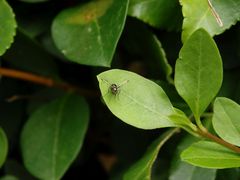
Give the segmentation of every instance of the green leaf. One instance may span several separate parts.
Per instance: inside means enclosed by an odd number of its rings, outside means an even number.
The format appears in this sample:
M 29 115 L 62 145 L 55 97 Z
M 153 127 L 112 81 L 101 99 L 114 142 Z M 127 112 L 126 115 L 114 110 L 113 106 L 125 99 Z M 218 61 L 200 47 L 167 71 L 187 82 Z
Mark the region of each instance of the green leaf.
M 187 103 L 190 107 L 196 119 L 199 119 L 200 115 L 203 113 L 214 97 L 215 97 L 221 86 L 223 73 L 222 67 L 222 63 L 220 55 L 216 45 L 213 40 L 205 30 L 200 29 L 195 32 L 192 35 L 185 43 L 180 51 L 179 58 L 176 63 L 175 72 L 175 85 L 177 90 L 180 95 Z
M 114 69 L 102 73 L 97 76 L 99 83 L 100 89 L 104 100 L 106 104 L 112 113 L 120 119 L 126 123 L 139 128 L 146 129 L 152 129 L 164 127 L 177 127 L 183 124 L 187 126 L 192 123 L 186 118 L 178 110 L 174 109 L 172 105 L 167 96 L 160 86 L 151 81 L 132 72 L 127 71 L 123 70 Z M 111 92 L 111 85 L 116 86 L 118 90 L 115 92 Z
M 0 56 L 4 54 L 7 49 L 9 48 L 13 41 L 16 31 L 16 22 L 14 16 L 15 16 L 11 8 L 5 0 L 0 0 L 0 38 Z
M 188 135 L 185 136 L 178 145 L 176 149 L 175 153 L 171 162 L 171 166 L 169 180 L 186 180 L 184 179 L 191 180 L 203 180 L 201 179 L 208 180 L 215 180 L 217 170 L 215 169 L 202 168 L 200 167 L 194 166 L 183 161 L 181 161 L 180 156 L 180 155 L 184 149 L 185 149 L 194 142 L 199 141 L 199 138 L 193 136 L 188 134 Z
M 181 7 L 180 6 L 178 0 L 173 0 L 169 1 L 165 0 L 150 0 L 152 1 L 144 0 L 130 0 L 129 5 L 128 15 L 135 17 L 155 27 L 168 29 L 169 30 L 180 29 L 182 21 Z
M 161 77 L 165 79 L 165 78 L 170 82 L 172 82 L 171 76 L 172 72 L 172 68 L 168 62 L 164 49 L 162 47 L 161 43 L 158 39 L 142 22 L 131 19 L 127 21 L 124 32 L 122 37 L 122 41 L 124 45 L 128 51 L 132 56 L 140 58 L 147 62 L 145 65 L 146 65 L 151 77 L 157 78 Z M 135 30 L 138 29 L 138 31 Z
M 214 129 L 220 137 L 226 141 L 235 145 L 240 146 L 240 125 L 239 121 L 240 105 L 239 105 L 233 101 L 227 98 L 220 97 L 215 100 L 214 107 L 214 112 L 212 121 Z
M 182 162 L 178 165 L 178 169 L 170 176 L 169 180 L 177 180 L 181 179 L 194 180 L 215 180 L 216 175 L 216 171 L 215 169 L 211 169 L 203 168 L 191 165 L 184 162 Z
M 240 5 L 240 1 L 238 0 L 224 1 L 215 0 L 211 0 L 211 3 L 214 9 L 217 13 L 222 21 L 223 25 L 221 28 L 213 14 L 212 10 L 208 4 L 207 0 L 181 0 L 183 16 L 184 16 L 183 26 L 182 39 L 184 42 L 196 29 L 203 28 L 207 30 L 211 36 L 215 35 L 220 34 L 227 29 L 229 29 L 231 25 L 235 24 L 239 19 L 240 21 L 240 10 L 239 12 Z
M 149 180 L 151 179 L 151 175 L 152 167 L 157 157 L 158 153 L 160 149 L 165 143 L 170 138 L 174 135 L 173 134 L 177 132 L 179 130 L 176 128 L 168 131 L 163 134 L 152 143 L 148 148 L 146 152 L 143 157 L 139 160 L 132 166 L 130 168 L 124 175 L 124 180 Z
M 98 66 L 110 66 L 115 49 L 120 36 L 123 29 L 126 17 L 128 4 L 128 0 L 104 0 L 98 1 L 96 0 L 80 6 L 65 10 L 58 15 L 54 20 L 52 27 L 52 32 L 54 40 L 57 46 L 66 57 L 75 62 L 82 64 Z
M 225 147 L 214 142 L 202 141 L 193 144 L 185 150 L 183 152 L 181 155 L 181 159 L 193 165 L 202 167 L 218 169 L 227 168 L 240 167 L 240 158 L 239 154 L 235 153 L 231 150 Z
M 89 115 L 89 111 L 88 106 L 84 100 L 84 99 L 79 96 L 73 95 L 67 95 L 43 106 L 33 113 L 25 125 L 21 135 L 21 142 L 22 154 L 25 166 L 33 175 L 40 179 L 60 179 L 64 174 L 79 152 L 81 148 L 88 125 Z
M 7 156 L 8 148 L 8 143 L 7 138 L 5 134 L 5 133 L 1 127 L 0 130 L 0 168 L 1 168 L 5 161 Z

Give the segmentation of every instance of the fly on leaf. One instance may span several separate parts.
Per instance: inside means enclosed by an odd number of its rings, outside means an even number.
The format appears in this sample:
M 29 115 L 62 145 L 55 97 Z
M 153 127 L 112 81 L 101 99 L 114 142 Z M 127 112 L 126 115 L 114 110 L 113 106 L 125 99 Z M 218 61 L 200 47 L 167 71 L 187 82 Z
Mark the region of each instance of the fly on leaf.
M 101 80 L 103 81 L 108 84 L 109 84 L 109 92 L 111 92 L 111 94 L 116 95 L 120 93 L 121 87 L 122 86 L 125 84 L 129 82 L 129 80 L 126 80 L 124 81 L 118 85 L 114 83 L 112 83 L 112 84 L 107 81 L 108 80 L 102 79 Z

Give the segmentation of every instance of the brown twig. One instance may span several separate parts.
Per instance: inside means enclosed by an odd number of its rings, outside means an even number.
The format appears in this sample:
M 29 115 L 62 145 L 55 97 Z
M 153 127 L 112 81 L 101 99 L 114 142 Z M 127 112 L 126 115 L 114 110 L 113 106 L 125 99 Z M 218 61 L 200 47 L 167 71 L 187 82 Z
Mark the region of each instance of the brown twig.
M 237 153 L 240 153 L 240 148 L 223 140 L 207 131 L 208 130 L 202 131 L 200 128 L 197 133 L 201 136 L 212 140 L 213 141 L 226 147 L 229 149 L 230 149 Z
M 58 82 L 53 80 L 53 79 L 37 75 L 34 74 L 21 71 L 0 67 L 0 75 L 13 78 L 19 79 L 37 84 L 43 85 L 49 87 L 53 87 L 61 89 L 66 91 L 75 92 L 81 95 L 86 96 L 93 97 L 97 97 L 99 96 L 99 92 L 92 90 L 82 88 L 63 82 Z

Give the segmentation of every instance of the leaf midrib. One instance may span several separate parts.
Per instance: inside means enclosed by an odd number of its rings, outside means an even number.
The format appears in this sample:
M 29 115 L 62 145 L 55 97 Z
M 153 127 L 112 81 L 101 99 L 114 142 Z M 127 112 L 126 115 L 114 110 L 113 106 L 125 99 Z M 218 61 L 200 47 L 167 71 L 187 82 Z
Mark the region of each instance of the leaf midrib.
M 101 32 L 99 24 L 97 19 L 96 19 L 93 21 L 96 27 L 97 32 L 98 36 L 97 34 L 97 40 L 100 50 L 102 59 L 105 59 L 104 48 L 103 50 L 104 46 L 104 45 L 102 41 Z
M 198 120 L 199 116 L 199 109 L 200 95 L 201 79 L 201 66 L 202 62 L 201 64 L 202 58 L 201 60 L 202 54 L 202 37 L 200 37 L 199 40 L 199 52 L 200 52 L 198 56 L 198 65 L 197 69 L 198 67 L 197 78 L 197 87 L 196 100 L 195 104 L 196 108 L 196 117 Z
M 123 91 L 120 93 L 123 93 L 130 99 L 140 106 L 155 114 L 156 114 L 161 117 L 159 118 L 170 122 L 171 124 L 176 125 L 172 120 L 171 122 L 171 119 L 167 116 L 162 114 L 157 111 L 155 111 L 142 103 L 138 101 L 134 98 L 127 94 L 127 93 Z M 172 111 L 173 114 L 174 112 L 173 107 L 171 107 Z
M 63 98 L 60 104 L 59 102 L 59 106 L 58 111 L 55 117 L 56 121 L 54 133 L 54 138 L 52 154 L 53 158 L 52 156 L 52 174 L 53 180 L 57 179 L 56 178 L 56 167 L 57 157 L 56 159 L 58 152 L 58 144 L 59 140 L 60 126 L 62 120 L 61 116 L 62 117 L 64 106 L 66 101 L 68 97 L 67 95 L 65 98 L 64 96 L 64 100 Z

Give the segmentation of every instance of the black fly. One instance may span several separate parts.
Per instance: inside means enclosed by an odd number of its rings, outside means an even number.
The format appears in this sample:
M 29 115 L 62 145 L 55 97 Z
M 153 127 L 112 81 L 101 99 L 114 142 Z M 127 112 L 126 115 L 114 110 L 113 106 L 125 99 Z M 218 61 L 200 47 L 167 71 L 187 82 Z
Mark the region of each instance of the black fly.
M 117 95 L 119 91 L 119 86 L 118 86 L 115 84 L 111 84 L 110 86 L 110 90 L 113 95 Z
M 116 83 L 111 84 L 106 80 L 102 79 L 103 81 L 110 85 L 109 87 L 109 91 L 114 95 L 115 95 L 119 94 L 120 90 L 120 87 L 129 81 L 127 80 L 126 80 L 120 84 L 119 85 L 115 84 Z

